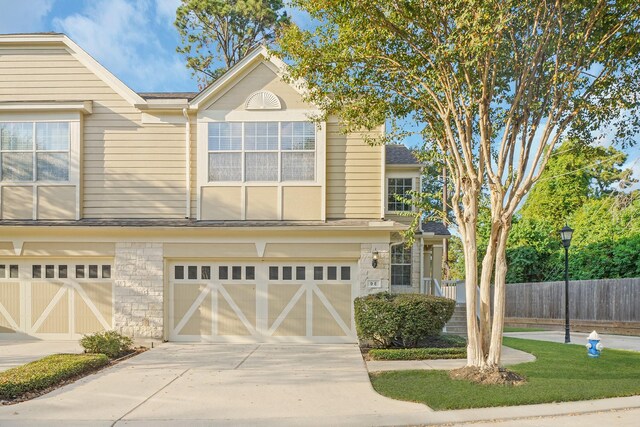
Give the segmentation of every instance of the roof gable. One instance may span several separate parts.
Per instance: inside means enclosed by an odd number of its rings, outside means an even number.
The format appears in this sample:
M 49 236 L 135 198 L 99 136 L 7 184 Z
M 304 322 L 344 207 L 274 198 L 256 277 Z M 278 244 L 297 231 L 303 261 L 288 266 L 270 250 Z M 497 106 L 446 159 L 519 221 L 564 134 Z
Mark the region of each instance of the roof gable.
M 36 45 L 53 46 L 60 45 L 64 46 L 73 57 L 126 100 L 133 105 L 140 104 L 144 104 L 145 100 L 110 72 L 68 37 L 64 34 L 58 33 L 41 33 L 37 34 L 8 34 L 0 35 L 0 45 Z
M 419 168 L 420 164 L 414 155 L 405 145 L 397 144 L 385 145 L 386 165 L 392 165 L 415 166 Z

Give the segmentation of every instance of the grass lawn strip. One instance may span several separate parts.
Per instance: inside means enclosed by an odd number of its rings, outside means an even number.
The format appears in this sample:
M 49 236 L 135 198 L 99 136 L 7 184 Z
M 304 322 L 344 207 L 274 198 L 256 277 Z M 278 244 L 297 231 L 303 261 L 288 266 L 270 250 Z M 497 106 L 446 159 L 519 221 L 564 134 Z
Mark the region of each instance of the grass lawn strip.
M 466 358 L 466 348 L 461 348 L 418 348 L 396 349 L 371 349 L 368 354 L 371 360 L 420 360 L 443 359 L 461 359 Z
M 395 371 L 371 374 L 372 385 L 380 394 L 395 399 L 423 403 L 437 410 L 506 406 L 585 400 L 636 395 L 640 394 L 640 353 L 605 349 L 599 359 L 588 358 L 584 345 L 572 345 L 512 338 L 504 338 L 504 345 L 536 355 L 536 361 L 512 366 L 508 368 L 526 377 L 528 383 L 515 387 L 496 385 L 479 385 L 464 381 L 458 381 L 450 379 L 447 371 Z
M 547 329 L 532 327 L 506 327 L 505 325 L 503 332 L 508 333 L 529 332 L 545 332 L 549 331 Z
M 0 401 L 8 401 L 20 399 L 26 395 L 37 393 L 58 385 L 70 379 L 79 377 L 108 365 L 110 361 L 108 357 L 102 354 L 55 354 L 0 373 Z

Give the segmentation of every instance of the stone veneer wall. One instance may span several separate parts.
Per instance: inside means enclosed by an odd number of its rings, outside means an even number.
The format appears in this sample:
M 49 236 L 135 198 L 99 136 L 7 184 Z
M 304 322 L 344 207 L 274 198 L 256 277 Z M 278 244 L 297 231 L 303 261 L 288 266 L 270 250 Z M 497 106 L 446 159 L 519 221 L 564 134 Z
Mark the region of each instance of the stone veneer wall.
M 389 243 L 382 244 L 361 244 L 361 256 L 358 263 L 360 278 L 360 295 L 366 295 L 385 291 L 389 291 L 390 263 Z M 378 263 L 377 268 L 372 268 L 372 254 L 374 247 L 378 252 Z M 377 280 L 381 283 L 381 288 L 371 288 L 367 287 L 367 280 Z
M 115 319 L 115 330 L 134 338 L 163 339 L 163 276 L 164 268 L 162 243 L 117 243 L 115 250 L 115 263 L 114 267 L 115 291 L 114 303 Z

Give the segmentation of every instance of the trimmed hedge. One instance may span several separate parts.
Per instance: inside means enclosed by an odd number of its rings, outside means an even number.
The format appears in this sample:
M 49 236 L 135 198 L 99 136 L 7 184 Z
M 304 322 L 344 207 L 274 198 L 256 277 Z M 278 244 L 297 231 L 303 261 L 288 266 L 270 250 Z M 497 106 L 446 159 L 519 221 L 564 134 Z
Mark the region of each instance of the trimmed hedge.
M 133 343 L 130 338 L 115 331 L 105 331 L 83 336 L 80 342 L 86 353 L 100 354 L 104 354 L 113 359 L 127 354 L 131 352 Z
M 396 349 L 370 349 L 368 355 L 374 360 L 418 360 L 441 359 L 462 359 L 466 358 L 466 348 L 454 347 L 456 348 L 418 348 Z
M 455 306 L 455 301 L 450 299 L 421 294 L 393 294 L 385 292 L 356 298 L 354 302 L 356 328 L 360 339 L 373 341 L 376 346 L 387 348 L 393 346 L 408 347 L 415 347 L 428 337 L 439 335 L 446 322 L 452 317 Z
M 0 373 L 0 399 L 7 400 L 18 398 L 27 393 L 31 393 L 43 390 L 56 385 L 66 380 L 102 367 L 109 363 L 108 357 L 103 354 L 55 354 L 38 360 Z

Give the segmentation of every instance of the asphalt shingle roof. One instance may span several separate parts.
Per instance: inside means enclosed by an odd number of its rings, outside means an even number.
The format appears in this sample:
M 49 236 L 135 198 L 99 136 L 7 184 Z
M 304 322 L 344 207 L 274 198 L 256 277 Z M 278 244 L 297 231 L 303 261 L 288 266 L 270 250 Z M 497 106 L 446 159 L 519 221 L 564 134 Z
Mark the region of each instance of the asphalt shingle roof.
M 446 226 L 442 222 L 436 221 L 427 221 L 422 223 L 422 232 L 430 233 L 434 233 L 436 235 L 449 236 L 451 235 Z
M 138 95 L 145 99 L 185 99 L 190 100 L 194 98 L 199 92 L 145 92 L 143 93 L 138 93 Z
M 399 144 L 395 144 L 391 145 L 386 145 L 386 165 L 418 165 L 420 164 L 413 154 L 406 146 Z

